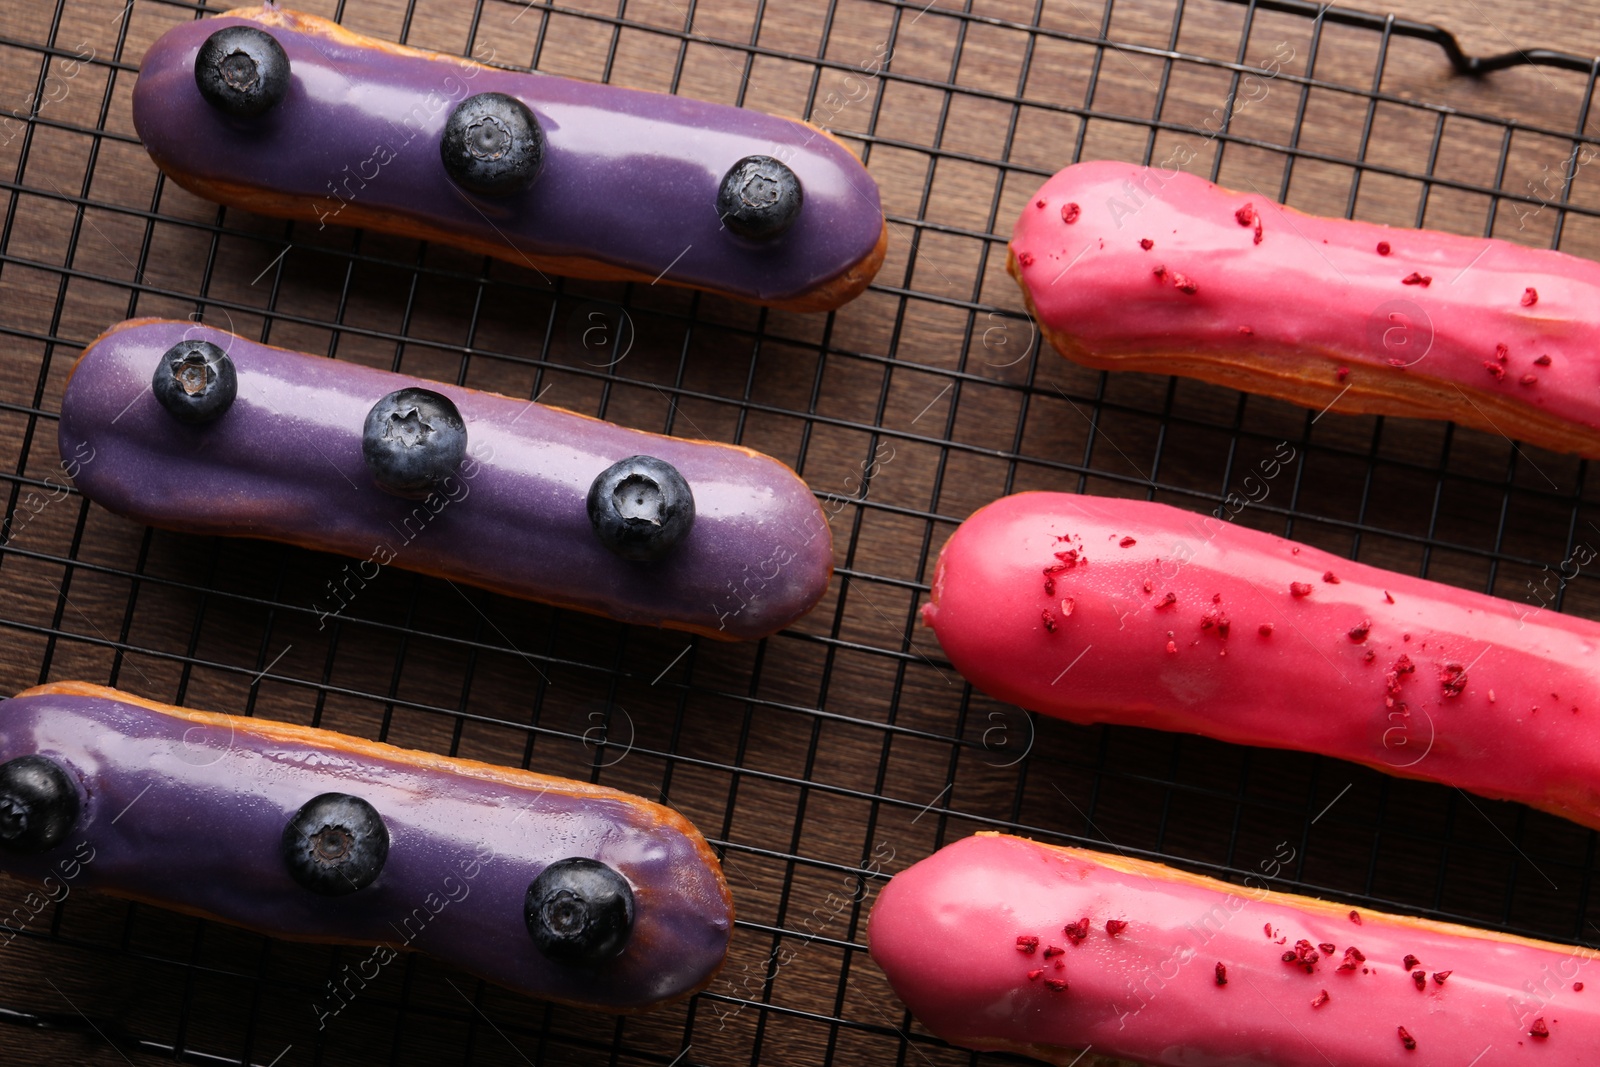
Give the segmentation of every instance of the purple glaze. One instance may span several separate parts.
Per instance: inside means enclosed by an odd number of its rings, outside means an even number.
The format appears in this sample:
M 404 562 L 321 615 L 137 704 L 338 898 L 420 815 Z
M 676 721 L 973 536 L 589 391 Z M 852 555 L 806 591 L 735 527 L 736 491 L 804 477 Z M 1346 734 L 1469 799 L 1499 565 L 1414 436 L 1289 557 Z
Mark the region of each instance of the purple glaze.
M 349 223 L 346 205 L 387 214 L 393 222 L 362 218 L 362 224 L 404 231 L 406 222 L 418 223 L 503 249 L 493 254 L 518 262 L 517 250 L 533 257 L 584 257 L 674 283 L 719 291 L 766 304 L 794 300 L 846 271 L 873 251 L 884 225 L 876 184 L 850 152 L 812 127 L 759 112 L 645 91 L 491 68 L 457 57 L 417 52 L 348 33 L 330 22 L 268 6 L 175 26 L 144 57 L 132 100 L 135 125 L 154 161 L 181 184 L 223 183 L 232 188 L 195 187 L 200 195 L 271 213 Z M 466 97 L 491 90 L 517 97 L 533 110 L 548 138 L 543 170 L 531 189 L 503 200 L 465 195 L 446 176 L 439 154 L 440 134 L 452 108 Z M 284 100 L 260 119 L 231 120 L 204 102 L 192 74 L 198 48 L 211 33 L 236 23 L 262 25 L 280 42 L 292 63 L 291 85 Z M 782 157 L 803 182 L 805 207 L 787 235 L 768 245 L 742 240 L 723 228 L 715 206 L 721 178 L 736 161 L 752 153 Z
M 274 348 L 192 322 L 152 320 L 121 323 L 92 343 L 77 363 L 63 397 L 59 433 L 61 453 L 77 462 L 77 487 L 103 507 L 142 523 L 189 532 L 267 538 L 351 556 L 363 561 L 338 581 L 348 597 L 388 563 L 517 596 L 573 607 L 628 622 L 696 631 L 726 639 L 752 639 L 775 632 L 808 611 L 827 589 L 833 554 L 826 517 L 803 481 L 777 460 L 734 446 L 651 434 L 525 401 Z M 387 393 L 419 382 L 454 400 L 468 426 L 468 455 L 459 474 L 427 502 L 402 500 L 377 488 L 362 456 L 362 427 L 370 406 Z M 649 564 L 622 560 L 601 545 L 587 518 L 585 498 L 593 478 L 617 460 L 637 454 L 651 454 L 676 466 L 693 489 L 697 516 L 691 531 L 666 559 Z M 209 340 L 228 352 L 238 372 L 238 398 L 218 421 L 201 427 L 178 423 L 156 401 L 149 382 L 162 353 L 181 339 Z M 331 592 L 318 610 L 335 611 L 340 603 Z
M 27 881 L 67 877 L 73 888 L 94 889 L 200 914 L 276 936 L 411 948 L 527 995 L 615 1011 L 631 1011 L 693 992 L 711 979 L 724 958 L 734 918 L 721 873 L 701 836 L 674 811 L 613 790 L 459 760 L 449 770 L 413 762 L 435 757 L 362 742 L 327 731 L 147 704 L 115 690 L 75 682 L 32 689 L 0 705 L 0 763 L 30 753 L 54 759 L 81 785 L 82 814 L 63 844 L 34 857 L 0 853 L 0 868 Z M 527 885 L 551 862 L 571 856 L 591 857 L 618 869 L 633 886 L 636 922 L 620 955 L 590 971 L 553 964 L 536 949 L 521 914 Z M 317 896 L 294 883 L 279 857 L 279 838 L 288 819 L 309 799 L 329 790 L 359 795 L 380 811 L 392 840 L 387 862 L 374 883 L 346 897 Z

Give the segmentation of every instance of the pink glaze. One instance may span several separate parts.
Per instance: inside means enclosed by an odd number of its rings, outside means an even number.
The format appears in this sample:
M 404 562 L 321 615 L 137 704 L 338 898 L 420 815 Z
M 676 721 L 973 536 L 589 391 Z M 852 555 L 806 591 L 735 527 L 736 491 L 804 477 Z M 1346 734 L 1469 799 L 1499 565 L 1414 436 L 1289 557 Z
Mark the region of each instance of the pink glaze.
M 943 547 L 924 616 L 954 666 L 981 690 L 999 699 L 1076 722 L 1140 726 L 1202 734 L 1233 743 L 1310 751 L 1530 805 L 1600 829 L 1600 624 L 1375 568 L 1213 518 L 1150 502 L 1028 492 L 1001 499 L 970 516 Z
M 1519 410 L 1565 420 L 1590 432 L 1600 429 L 1600 263 L 1508 242 L 1304 215 L 1256 193 L 1231 192 L 1193 175 L 1098 160 L 1069 166 L 1049 179 L 1024 208 L 1010 242 L 1013 266 L 1044 329 L 1069 338 L 1073 356 L 1098 367 L 1142 356 L 1199 362 L 1243 355 L 1259 376 L 1245 386 L 1319 407 L 1348 383 L 1353 390 L 1338 409 L 1437 416 L 1438 410 L 1403 410 L 1393 391 L 1417 387 L 1432 389 L 1434 402 L 1458 406 L 1457 420 L 1490 428 L 1470 405 L 1486 394 Z M 1167 371 L 1225 380 L 1229 374 L 1173 364 Z M 1522 429 L 1502 409 L 1494 416 L 1512 437 Z M 1310 393 L 1298 377 L 1327 392 Z M 1274 388 L 1260 374 L 1280 379 Z
M 1509 1064 L 1589 1065 L 1600 1059 L 1600 992 L 1575 992 L 1571 983 L 1588 975 L 1597 952 L 1362 910 L 1358 926 L 1346 905 L 1234 885 L 1149 863 L 982 833 L 958 842 L 896 875 L 882 892 L 869 920 L 870 951 L 907 1007 L 934 1033 L 965 1048 L 1011 1048 L 1067 1065 L 1089 1045 L 1096 1055 L 1187 1067 L 1345 1067 L 1461 1067 Z M 1300 940 L 1336 948 L 1307 965 L 1282 961 Z M 1075 944 L 1063 927 L 1088 917 L 1088 936 Z M 1403 961 L 1416 956 L 1425 981 L 1420 991 Z M 1019 936 L 1040 939 L 1033 953 L 1018 950 Z M 1366 961 L 1339 969 L 1353 946 Z M 1128 923 L 1114 937 L 1105 930 L 1108 919 Z M 1408 1051 L 1398 1033 L 1403 1026 L 1417 1045 Z M 1068 983 L 1064 991 L 1046 985 L 1051 975 Z M 1224 965 L 1227 985 L 1216 984 L 1216 964 Z M 1066 951 L 1048 961 L 1043 955 L 1052 945 Z M 1530 1035 L 1541 1019 L 1549 1037 Z

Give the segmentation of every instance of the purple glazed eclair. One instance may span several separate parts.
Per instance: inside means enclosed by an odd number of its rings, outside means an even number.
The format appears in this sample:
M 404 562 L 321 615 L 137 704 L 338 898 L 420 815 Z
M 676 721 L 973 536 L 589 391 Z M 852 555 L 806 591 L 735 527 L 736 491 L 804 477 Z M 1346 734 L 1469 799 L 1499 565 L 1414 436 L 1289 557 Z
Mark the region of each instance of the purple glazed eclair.
M 80 491 L 109 510 L 146 524 L 185 532 L 258 537 L 346 555 L 362 560 L 332 584 L 329 614 L 389 565 L 633 623 L 691 631 L 726 640 L 755 639 L 777 631 L 807 612 L 826 591 L 833 565 L 827 518 L 804 482 L 780 462 L 743 447 L 652 434 L 526 401 L 275 348 L 192 322 L 146 319 L 121 323 L 90 344 L 74 367 L 62 400 L 58 441 Z M 381 488 L 385 458 L 368 455 L 373 446 L 437 442 L 454 438 L 458 463 L 404 497 Z M 620 512 L 626 525 L 663 538 L 660 558 L 639 558 L 636 545 L 608 542 L 605 521 Z M 224 394 L 232 400 L 219 411 L 186 413 L 181 405 Z M 173 385 L 185 374 L 200 374 L 198 393 L 152 388 Z M 422 406 L 396 407 L 378 427 L 384 401 L 422 396 Z M 672 512 L 673 498 L 688 495 L 687 508 Z M 429 423 L 429 404 L 449 409 Z M 656 467 L 633 470 L 646 458 Z
M 31 688 L 0 706 L 0 868 L 59 900 L 66 883 L 245 927 L 277 938 L 376 946 L 351 972 L 369 980 L 400 951 L 413 950 L 527 995 L 610 1012 L 638 1011 L 691 994 L 709 984 L 723 961 L 733 926 L 732 902 L 715 856 L 695 828 L 673 810 L 613 789 L 396 747 L 309 727 L 175 708 L 88 683 L 66 682 Z M 324 1023 L 357 990 L 348 981 L 313 1006 Z
M 359 36 L 331 21 L 266 5 L 175 26 L 145 54 L 133 96 L 134 124 L 156 164 L 183 187 L 207 199 L 277 216 L 352 225 L 445 243 L 553 273 L 592 278 L 668 282 L 791 310 L 828 310 L 860 294 L 882 263 L 888 234 L 876 184 L 850 150 L 815 126 L 762 113 L 658 93 L 507 70 Z

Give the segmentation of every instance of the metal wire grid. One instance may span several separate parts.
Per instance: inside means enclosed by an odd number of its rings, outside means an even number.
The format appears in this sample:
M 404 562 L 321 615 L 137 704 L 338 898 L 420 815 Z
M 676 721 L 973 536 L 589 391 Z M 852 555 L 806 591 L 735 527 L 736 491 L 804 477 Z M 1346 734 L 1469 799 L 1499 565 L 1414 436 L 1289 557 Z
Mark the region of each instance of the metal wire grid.
M 1329 420 L 1190 384 L 1077 373 L 1048 354 L 1007 364 L 985 357 L 1025 324 L 997 264 L 1014 199 L 1055 168 L 1014 161 L 1024 106 L 1082 121 L 1071 155 L 1097 154 L 1095 119 L 1136 134 L 1150 163 L 1163 135 L 1195 134 L 1192 121 L 1167 117 L 1174 78 L 1201 69 L 1227 79 L 1212 177 L 1223 174 L 1225 151 L 1264 151 L 1282 159 L 1281 198 L 1299 163 L 1351 166 L 1347 213 L 1356 211 L 1363 178 L 1420 178 L 1419 225 L 1435 191 L 1483 194 L 1492 233 L 1501 203 L 1539 209 L 1560 246 L 1569 220 L 1600 217 L 1574 194 L 1597 65 L 1541 52 L 1523 57 L 1585 74 L 1571 129 L 1476 117 L 1501 137 L 1492 181 L 1438 174 L 1447 127 L 1463 110 L 1413 102 L 1392 90 L 1391 48 L 1415 33 L 1404 24 L 1291 3 L 1245 4 L 1233 58 L 1179 47 L 1224 6 L 1177 3 L 1161 37 L 1130 39 L 1113 3 L 1085 30 L 1060 29 L 1041 0 L 1027 19 L 902 3 L 829 1 L 815 55 L 760 43 L 781 13 L 758 0 L 747 41 L 714 40 L 739 66 L 734 102 L 744 104 L 765 60 L 800 64 L 807 116 L 828 107 L 827 79 L 862 70 L 829 46 L 865 9 L 887 15 L 892 64 L 877 73 L 865 128 L 847 133 L 883 180 L 876 154 L 908 153 L 925 164 L 903 174 L 916 206 L 890 200 L 898 251 L 861 305 L 816 321 L 747 312 L 710 299 L 556 282 L 554 295 L 501 267 L 417 252 L 411 263 L 356 236 L 346 248 L 235 212 L 187 213 L 159 180 L 145 208 L 95 184 L 102 146 L 137 145 L 109 120 L 132 75 L 129 30 L 149 10 L 207 8 L 151 1 L 115 18 L 115 48 L 89 63 L 108 77 L 91 124 L 34 112 L 20 139 L 0 243 L 0 287 L 35 296 L 15 277 L 55 279 L 46 327 L 0 323 L 13 354 L 41 351 L 35 382 L 0 402 L 19 435 L 1 563 L 9 684 L 81 675 L 176 701 L 346 725 L 351 704 L 382 708 L 361 724 L 370 734 L 457 752 L 484 726 L 510 732 L 501 759 L 658 794 L 684 806 L 724 855 L 742 914 L 730 971 L 695 1002 L 638 1020 L 613 1021 L 527 1002 L 444 974 L 415 959 L 336 1022 L 348 1040 L 312 1028 L 307 1004 L 349 959 L 341 950 L 281 945 L 143 908 L 85 897 L 60 907 L 14 942 L 0 1018 L 28 1026 L 0 1041 L 0 1061 L 162 1055 L 207 1062 L 594 1062 L 1005 1062 L 946 1049 L 904 1016 L 863 954 L 864 915 L 880 878 L 976 826 L 1116 848 L 1234 877 L 1256 871 L 1280 835 L 1296 846 L 1283 885 L 1554 938 L 1585 939 L 1595 836 L 1538 815 L 1295 755 L 1234 749 L 1199 740 L 1035 721 L 947 681 L 948 667 L 912 626 L 933 551 L 958 518 L 999 492 L 1041 485 L 1154 496 L 1213 509 L 1260 449 L 1287 439 L 1302 453 L 1284 504 L 1269 498 L 1239 517 L 1369 558 L 1499 591 L 1543 565 L 1570 559 L 1587 523 L 1585 466 L 1446 428 Z M 20 529 L 29 493 L 54 492 L 51 387 L 83 342 L 72 300 L 85 285 L 126 296 L 126 316 L 187 304 L 209 319 L 260 316 L 263 339 L 324 327 L 329 355 L 368 357 L 379 346 L 414 374 L 448 356 L 458 381 L 485 362 L 526 373 L 534 396 L 551 380 L 586 383 L 593 413 L 752 443 L 791 461 L 839 514 L 836 587 L 810 620 L 754 648 L 667 638 L 481 595 L 441 610 L 438 582 L 394 576 L 363 613 L 334 621 L 321 663 L 283 660 L 279 636 L 308 632 L 306 553 L 268 545 L 205 544 L 203 574 L 169 565 L 192 541 L 143 530 L 130 557 L 96 547 L 118 524 L 79 499 Z M 478 1 L 464 37 L 469 52 L 485 21 L 518 19 L 535 69 L 574 22 L 599 32 L 600 77 L 612 78 L 627 30 L 675 48 L 668 88 L 680 88 L 707 4 L 630 13 Z M 636 324 L 682 339 L 653 389 L 670 399 L 664 412 L 638 404 L 634 362 L 600 368 L 562 353 L 563 310 L 615 299 Z M 1239 134 L 1232 123 L 1255 25 L 1276 14 L 1310 45 L 1302 72 L 1278 75 L 1297 97 L 1286 137 Z M 269 235 L 334 284 L 336 303 L 306 313 L 281 259 L 262 307 L 226 295 L 226 244 Z M 1540 133 L 1569 146 L 1559 198 L 1507 192 L 1517 136 Z M 1013 92 L 964 85 L 966 44 L 997 28 L 1027 35 Z M 1082 105 L 1045 102 L 1028 90 L 1040 42 L 1092 51 Z M 963 164 L 998 172 L 981 227 L 938 220 L 938 169 Z M 534 354 L 484 343 L 493 297 L 550 304 Z M 1318 92 L 1361 104 L 1355 151 L 1341 154 L 1301 143 Z M 1384 108 L 1433 123 L 1424 167 L 1372 161 Z M 75 12 L 58 0 L 43 33 L 0 40 L 38 65 L 35 99 L 45 99 L 52 66 L 79 56 L 61 37 Z M 1133 59 L 1158 69 L 1153 111 L 1139 118 L 1103 104 L 1106 65 Z M 935 291 L 920 262 L 945 237 L 986 245 L 966 295 Z M 406 293 L 396 329 L 351 323 L 363 271 L 397 271 Z M 414 331 L 432 287 L 471 293 L 466 343 L 444 343 Z M 191 287 L 155 283 L 162 227 L 176 225 L 202 242 L 205 269 Z M 998 104 L 1011 114 L 996 153 L 949 146 L 961 100 Z M 114 214 L 142 235 L 128 274 L 79 263 L 79 248 Z M 77 190 L 32 178 L 43 130 L 87 140 Z M 19 251 L 13 237 L 41 203 L 71 208 L 61 263 Z M 891 86 L 936 94 L 937 118 L 922 140 L 880 128 Z M 895 69 L 922 19 L 954 36 L 944 76 Z M 929 453 L 918 502 L 869 472 L 884 446 Z M 1373 80 L 1362 90 L 1322 49 L 1330 24 L 1364 32 Z M 929 309 L 955 316 L 960 357 L 945 365 L 919 359 Z M 811 360 L 790 401 L 764 399 L 774 351 Z M 525 681 L 534 695 L 486 715 L 474 695 Z M 131 1004 L 63 965 L 153 987 Z M 589 695 L 559 720 L 560 686 L 530 680 L 523 663 Z M 1556 587 L 1553 608 L 1590 605 L 1583 578 Z M 845 902 L 813 929 L 823 878 Z M 1040 438 L 1036 412 L 1082 429 Z M 843 403 L 829 378 L 842 372 L 865 403 Z M 1418 510 L 1385 498 L 1395 484 L 1417 488 Z M 394 35 L 405 41 L 421 12 L 408 0 Z M 244 1005 L 220 1022 L 212 985 Z M 341 669 L 389 659 L 388 680 Z M 945 388 L 906 392 L 906 371 Z M 776 422 L 799 425 L 791 438 L 763 437 Z M 942 405 L 943 428 L 914 428 Z M 907 565 L 885 567 L 886 541 Z M 1196 462 L 1200 440 L 1221 462 Z

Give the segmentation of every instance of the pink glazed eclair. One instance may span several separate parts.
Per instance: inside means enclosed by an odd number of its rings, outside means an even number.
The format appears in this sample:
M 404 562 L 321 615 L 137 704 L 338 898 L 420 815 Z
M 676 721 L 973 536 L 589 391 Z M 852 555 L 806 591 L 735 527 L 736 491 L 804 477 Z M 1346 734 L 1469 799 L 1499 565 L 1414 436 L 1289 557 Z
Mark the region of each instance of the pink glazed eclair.
M 1572 1067 L 1600 1062 L 1600 990 L 1582 992 L 1588 966 L 1600 953 L 1428 920 L 1352 909 L 1348 905 L 1231 884 L 1149 862 L 981 833 L 947 847 L 896 875 L 883 890 L 869 917 L 870 952 L 903 1002 L 933 1033 L 964 1048 L 1013 1051 L 1063 1065 L 1091 1067 L 1114 1060 L 1178 1067 L 1379 1067 L 1462 1067 L 1513 1064 Z
M 1009 496 L 975 512 L 941 550 L 924 616 L 951 662 L 974 686 L 998 699 L 1078 723 L 1104 723 L 1195 733 L 1238 744 L 1309 751 L 1534 807 L 1600 829 L 1600 624 L 1364 565 L 1284 539 L 1157 503 L 1038 492 Z
M 1600 263 L 1496 240 L 1305 215 L 1257 194 L 1226 190 L 1191 174 L 1105 160 L 1071 165 L 1050 178 L 1029 202 L 1013 230 L 1008 263 L 1043 334 L 1065 357 L 1097 369 L 1126 369 L 1187 376 L 1320 409 L 1337 401 L 1337 412 L 1444 419 L 1562 452 L 1600 456 Z

